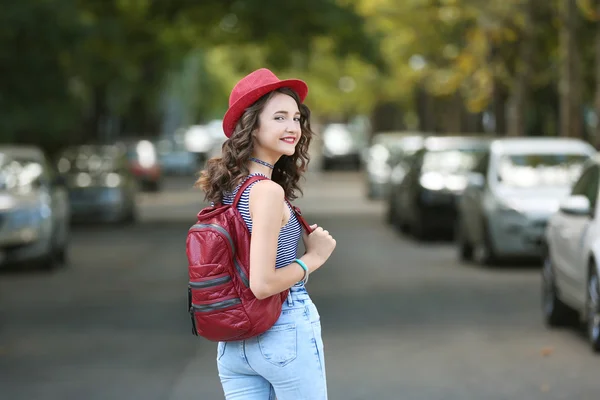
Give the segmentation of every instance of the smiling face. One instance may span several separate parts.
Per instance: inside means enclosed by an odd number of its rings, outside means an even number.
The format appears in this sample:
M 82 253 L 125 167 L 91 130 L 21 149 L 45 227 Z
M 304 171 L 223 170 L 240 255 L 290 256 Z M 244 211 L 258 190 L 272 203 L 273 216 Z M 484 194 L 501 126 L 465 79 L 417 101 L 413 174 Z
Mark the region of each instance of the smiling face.
M 254 138 L 254 147 L 253 156 L 270 163 L 274 164 L 283 155 L 292 156 L 295 152 L 297 144 L 301 136 L 300 112 L 296 101 L 288 95 L 276 92 L 272 96 L 265 105 L 259 116 L 258 127 L 253 134 Z

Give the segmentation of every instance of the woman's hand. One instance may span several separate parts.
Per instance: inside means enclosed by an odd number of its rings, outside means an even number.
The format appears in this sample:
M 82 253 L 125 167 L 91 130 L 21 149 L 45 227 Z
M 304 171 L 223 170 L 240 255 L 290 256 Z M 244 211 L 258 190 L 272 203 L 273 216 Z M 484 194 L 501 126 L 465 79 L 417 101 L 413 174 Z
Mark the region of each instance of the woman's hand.
M 329 233 L 329 232 L 316 224 L 310 226 L 313 231 L 308 235 L 305 231 L 303 238 L 306 250 L 306 256 L 311 257 L 315 262 L 313 271 L 317 269 L 326 262 L 331 255 L 336 246 L 336 241 Z

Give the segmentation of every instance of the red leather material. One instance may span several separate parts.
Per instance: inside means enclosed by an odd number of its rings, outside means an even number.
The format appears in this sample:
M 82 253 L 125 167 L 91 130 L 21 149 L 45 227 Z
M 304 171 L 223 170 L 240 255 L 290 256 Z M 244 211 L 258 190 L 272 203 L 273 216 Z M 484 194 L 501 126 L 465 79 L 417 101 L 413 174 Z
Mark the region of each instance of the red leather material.
M 230 281 L 225 283 L 205 288 L 191 288 L 192 294 L 192 300 L 194 304 L 202 304 L 206 302 L 211 303 L 225 299 L 230 298 L 236 298 L 238 297 L 234 287 Z M 227 277 L 230 275 L 226 273 L 223 275 Z M 203 282 L 201 281 L 195 281 L 198 282 Z
M 249 276 L 250 234 L 244 221 L 236 206 L 240 196 L 236 197 L 232 205 L 216 205 L 201 210 L 197 217 L 197 224 L 191 227 L 187 235 L 186 250 L 188 261 L 189 285 L 188 290 L 189 310 L 193 324 L 194 333 L 213 341 L 223 341 L 242 340 L 256 336 L 271 328 L 280 316 L 282 305 L 288 294 L 288 290 L 261 300 L 257 299 L 249 288 Z M 255 176 L 247 180 L 239 190 L 239 196 L 249 184 L 267 178 Z M 306 230 L 309 226 L 300 215 L 298 209 L 293 207 Z
M 292 205 L 288 202 L 294 211 L 298 220 L 303 227 L 306 232 L 310 234 L 313 230 L 303 217 L 301 212 L 299 208 L 296 206 Z
M 222 341 L 241 340 L 248 332 L 252 330 L 250 320 L 243 306 L 239 305 L 214 313 L 194 313 L 194 320 L 198 335 L 212 341 Z
M 199 281 L 213 277 L 217 275 L 222 274 L 228 272 L 224 265 L 220 264 L 206 264 L 204 265 L 191 265 L 189 268 L 189 273 L 190 281 Z M 194 249 L 190 249 L 192 253 L 194 253 Z

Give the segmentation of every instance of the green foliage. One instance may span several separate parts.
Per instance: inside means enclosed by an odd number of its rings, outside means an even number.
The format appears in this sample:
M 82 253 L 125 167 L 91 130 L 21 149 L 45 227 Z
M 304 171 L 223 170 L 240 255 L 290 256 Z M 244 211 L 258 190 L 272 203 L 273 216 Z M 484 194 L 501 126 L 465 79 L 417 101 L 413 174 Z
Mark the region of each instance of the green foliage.
M 410 112 L 417 88 L 425 88 L 432 97 L 461 99 L 470 113 L 477 113 L 490 108 L 495 88 L 501 86 L 510 97 L 518 83 L 517 75 L 523 66 L 519 47 L 531 25 L 535 46 L 530 58 L 531 77 L 527 83 L 535 96 L 549 100 L 543 110 L 554 110 L 559 71 L 558 32 L 561 22 L 557 0 L 314 0 L 292 1 L 268 0 L 168 0 L 32 0 L 4 2 L 0 18 L 0 140 L 37 142 L 49 146 L 57 142 L 93 140 L 112 137 L 120 133 L 158 133 L 161 121 L 161 106 L 168 97 L 176 97 L 186 116 L 181 123 L 195 123 L 221 117 L 227 106 L 229 91 L 235 82 L 253 69 L 267 66 L 281 77 L 300 77 L 311 85 L 307 102 L 316 113 L 341 120 L 355 113 L 369 114 L 380 104 L 395 104 Z M 594 0 L 576 0 L 582 15 L 578 35 L 585 83 L 595 80 L 595 49 L 593 45 L 598 17 Z M 595 94 L 593 84 L 584 84 L 584 101 L 590 104 Z M 529 24 L 526 11 L 528 4 L 534 4 L 533 21 Z M 538 107 L 531 115 L 549 114 Z M 540 127 L 547 122 L 535 121 Z
M 182 69 L 197 50 L 212 53 L 222 51 L 233 53 L 240 49 L 260 49 L 262 63 L 275 69 L 302 68 L 296 61 L 306 60 L 315 40 L 332 37 L 334 45 L 331 50 L 333 55 L 359 57 L 382 67 L 377 42 L 363 30 L 363 18 L 355 13 L 351 5 L 341 5 L 332 0 L 306 0 L 302 2 L 285 2 L 270 0 L 221 0 L 194 2 L 187 0 L 154 1 L 146 0 L 31 0 L 4 4 L 0 16 L 0 66 L 0 141 L 86 141 L 110 137 L 107 121 L 117 121 L 116 132 L 157 134 L 159 129 L 160 109 L 158 105 L 165 88 L 173 87 L 172 73 Z M 224 83 L 209 73 L 210 63 L 202 59 L 197 69 L 200 76 L 193 80 L 204 96 L 190 96 L 191 88 L 187 88 L 188 107 L 195 108 L 197 117 L 218 115 L 226 104 Z M 234 53 L 227 57 L 233 63 L 225 68 L 233 75 L 248 71 L 247 57 L 239 57 Z
M 70 94 L 69 82 L 64 66 L 65 56 L 76 41 L 78 30 L 71 1 L 66 0 L 54 2 L 39 0 L 24 2 L 9 2 L 3 5 L 0 14 L 0 63 L 1 67 L 0 80 L 0 138 L 4 141 L 15 141 L 25 138 L 35 138 L 39 136 L 41 140 L 56 136 L 72 127 L 77 108 Z

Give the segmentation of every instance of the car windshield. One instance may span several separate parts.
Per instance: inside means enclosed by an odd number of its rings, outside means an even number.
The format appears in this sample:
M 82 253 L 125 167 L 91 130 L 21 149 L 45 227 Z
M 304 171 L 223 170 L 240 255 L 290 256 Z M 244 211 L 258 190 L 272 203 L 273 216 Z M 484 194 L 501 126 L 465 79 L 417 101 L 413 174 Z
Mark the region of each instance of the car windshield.
M 569 186 L 577 179 L 581 172 L 583 164 L 589 159 L 589 156 L 582 154 L 566 154 L 515 154 L 502 156 L 499 163 L 497 176 L 498 182 L 504 186 L 518 188 L 544 187 Z
M 376 136 L 375 136 L 373 140 L 373 144 L 379 144 L 387 147 L 390 146 L 396 146 L 400 145 L 404 137 L 390 134 L 381 134 Z
M 83 147 L 66 150 L 61 156 L 57 166 L 60 173 L 67 174 L 71 174 L 83 172 L 85 173 L 98 174 L 115 171 L 119 169 L 120 158 L 118 156 L 118 149 L 109 147 Z
M 25 157 L 19 157 L 9 156 L 6 154 L 0 153 L 0 191 L 9 191 L 23 189 L 29 189 L 38 182 L 43 172 L 43 168 L 39 161 L 34 159 L 29 159 Z
M 475 148 L 469 149 L 454 149 L 429 151 L 424 154 L 422 172 L 444 172 L 452 174 L 462 174 L 472 170 L 475 166 L 481 156 L 485 153 L 485 149 Z

